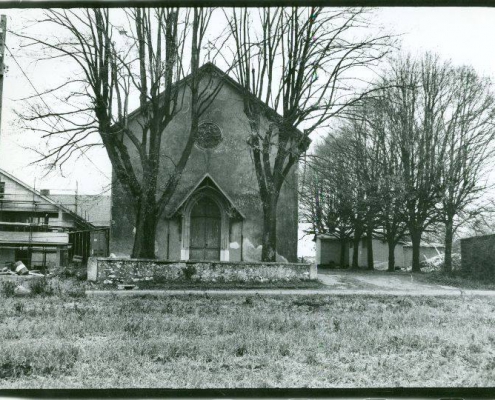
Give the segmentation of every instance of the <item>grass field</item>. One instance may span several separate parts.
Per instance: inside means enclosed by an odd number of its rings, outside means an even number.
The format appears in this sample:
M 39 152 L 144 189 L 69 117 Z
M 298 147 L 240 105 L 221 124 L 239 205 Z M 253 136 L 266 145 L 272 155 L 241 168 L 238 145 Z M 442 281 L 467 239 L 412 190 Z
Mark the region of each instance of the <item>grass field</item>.
M 206 284 L 208 289 L 211 290 L 250 289 L 322 289 L 327 287 L 319 281 L 307 281 L 295 281 L 265 282 L 261 283 L 251 282 L 209 282 Z M 136 283 L 138 290 L 142 289 L 161 290 L 201 290 L 205 289 L 205 283 L 192 281 L 162 282 L 142 281 Z M 96 290 L 102 289 L 105 290 L 113 290 L 117 289 L 118 284 L 112 284 L 108 285 L 101 283 L 91 284 L 91 289 Z
M 0 351 L 0 388 L 161 387 L 175 388 L 236 387 L 373 387 L 396 386 L 491 386 L 495 380 L 495 298 L 407 298 L 370 296 L 197 297 L 126 298 L 116 297 L 84 297 L 83 292 L 72 289 L 69 293 L 59 289 L 54 295 L 19 298 L 2 296 L 0 312 L 0 333 L 3 342 Z
M 495 283 L 481 279 L 476 279 L 470 276 L 457 272 L 447 273 L 440 271 L 428 272 L 430 273 L 417 274 L 416 277 L 421 282 L 441 285 L 452 286 L 464 289 L 495 290 Z

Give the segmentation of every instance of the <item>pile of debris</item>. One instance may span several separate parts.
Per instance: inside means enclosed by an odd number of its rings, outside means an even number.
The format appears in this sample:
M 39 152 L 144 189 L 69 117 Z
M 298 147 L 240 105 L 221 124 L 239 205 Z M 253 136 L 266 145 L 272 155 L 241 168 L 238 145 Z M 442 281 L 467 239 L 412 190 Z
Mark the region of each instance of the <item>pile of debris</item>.
M 24 276 L 28 275 L 35 276 L 44 277 L 45 275 L 41 273 L 37 270 L 28 270 L 26 266 L 20 261 L 16 261 L 18 262 L 13 263 L 11 267 L 12 268 L 6 267 L 5 267 L 0 271 L 0 275 L 17 275 Z
M 444 266 L 444 254 L 439 254 L 439 255 L 426 259 L 420 263 L 421 271 L 426 272 L 430 272 L 439 271 L 443 270 Z M 457 253 L 452 253 L 452 270 L 456 271 L 461 268 L 461 255 Z

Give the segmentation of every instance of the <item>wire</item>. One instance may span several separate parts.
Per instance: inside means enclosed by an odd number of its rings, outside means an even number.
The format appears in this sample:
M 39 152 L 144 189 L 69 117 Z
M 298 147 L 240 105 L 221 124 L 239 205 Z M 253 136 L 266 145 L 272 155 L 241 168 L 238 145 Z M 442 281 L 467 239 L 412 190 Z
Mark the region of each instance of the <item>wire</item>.
M 38 91 L 24 70 L 18 62 L 14 55 L 11 51 L 9 47 L 5 45 L 5 47 L 8 51 L 14 61 L 21 71 L 22 73 L 28 81 L 31 86 L 43 103 L 52 114 L 53 112 L 51 108 L 50 108 Z M 93 164 L 94 167 L 106 178 L 110 180 L 110 179 L 92 160 L 82 151 L 77 143 L 74 143 L 75 147 L 80 150 L 82 155 Z M 61 122 L 60 121 L 60 118 L 58 118 L 57 123 Z

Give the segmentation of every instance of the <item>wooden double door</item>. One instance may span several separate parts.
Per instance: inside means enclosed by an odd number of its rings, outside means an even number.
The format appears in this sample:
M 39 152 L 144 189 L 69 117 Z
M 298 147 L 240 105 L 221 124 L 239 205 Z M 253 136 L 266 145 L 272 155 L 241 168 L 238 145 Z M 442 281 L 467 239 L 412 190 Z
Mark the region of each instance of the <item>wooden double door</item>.
M 220 260 L 221 228 L 221 212 L 217 204 L 210 197 L 202 197 L 194 206 L 191 211 L 190 234 L 189 259 L 194 260 Z

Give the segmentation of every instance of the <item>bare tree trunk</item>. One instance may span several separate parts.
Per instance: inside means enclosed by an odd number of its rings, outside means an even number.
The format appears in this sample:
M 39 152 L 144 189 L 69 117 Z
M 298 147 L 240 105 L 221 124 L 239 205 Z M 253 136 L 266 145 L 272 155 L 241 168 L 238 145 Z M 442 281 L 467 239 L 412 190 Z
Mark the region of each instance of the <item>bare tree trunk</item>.
M 156 212 L 155 201 L 148 196 L 143 196 L 139 203 L 136 218 L 135 234 L 132 254 L 132 258 L 145 258 L 152 259 L 156 257 L 155 252 L 155 242 L 157 221 Z
M 395 249 L 396 245 L 394 241 L 392 240 L 393 241 L 388 241 L 388 272 L 394 272 L 395 270 Z
M 444 271 L 446 272 L 452 272 L 452 256 L 453 234 L 453 219 L 450 215 L 447 219 L 445 226 L 445 248 Z
M 411 232 L 412 250 L 412 272 L 420 272 L 420 248 L 421 236 L 421 232 Z
M 340 252 L 340 268 L 344 268 L 347 264 L 346 259 L 346 254 L 347 240 L 345 239 L 340 239 L 340 243 L 341 247 Z
M 355 269 L 359 268 L 359 245 L 361 237 L 361 233 L 355 233 L 353 239 L 353 250 L 352 263 L 351 268 Z
M 374 264 L 373 243 L 373 234 L 372 229 L 368 229 L 366 241 L 367 241 L 367 269 L 369 270 L 373 270 L 374 268 Z
M 135 234 L 132 254 L 132 258 L 148 258 L 152 259 L 156 257 L 155 252 L 155 241 L 157 221 L 156 206 L 156 178 L 152 173 L 151 163 L 147 163 L 144 167 L 142 188 L 137 203 L 135 221 Z
M 276 261 L 277 235 L 277 231 L 276 227 L 277 223 L 276 213 L 277 209 L 277 200 L 268 200 L 263 202 L 265 204 L 263 208 L 263 227 L 262 244 L 262 248 L 261 261 L 274 262 Z

